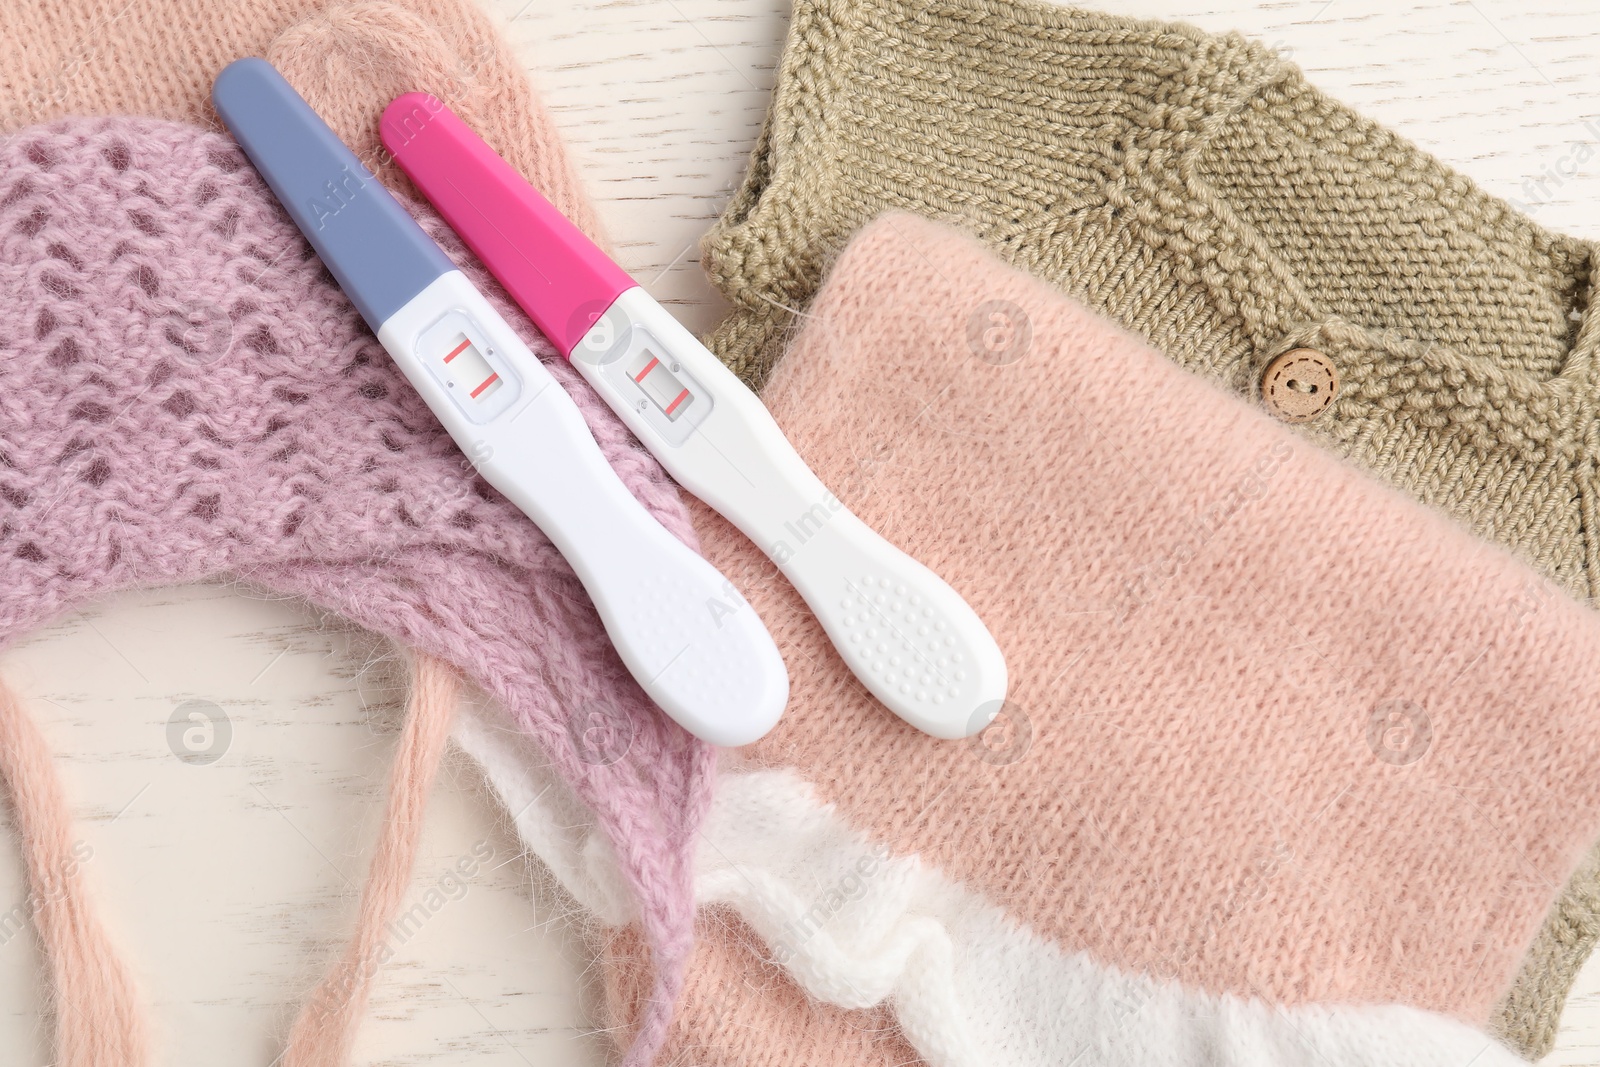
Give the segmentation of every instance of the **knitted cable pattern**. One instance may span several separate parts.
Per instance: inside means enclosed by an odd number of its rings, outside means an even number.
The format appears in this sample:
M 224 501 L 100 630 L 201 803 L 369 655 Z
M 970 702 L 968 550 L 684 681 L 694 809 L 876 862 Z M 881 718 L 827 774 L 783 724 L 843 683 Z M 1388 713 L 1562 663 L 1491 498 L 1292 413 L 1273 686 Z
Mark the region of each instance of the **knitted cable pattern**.
M 1254 395 L 1270 359 L 1308 345 L 1329 356 L 1343 382 L 1331 407 L 1305 430 L 1315 439 L 1513 551 L 1579 598 L 1600 594 L 1600 515 L 1596 509 L 1596 345 L 1591 244 L 1544 230 L 1408 142 L 1318 92 L 1297 69 L 1257 43 L 1174 24 L 1119 18 L 1025 0 L 797 0 L 770 110 L 745 182 L 703 245 L 703 261 L 733 309 L 707 343 L 752 385 L 764 383 L 825 271 L 851 234 L 890 208 L 960 224 L 1005 257 L 1141 334 L 1178 363 Z M 1508 1002 L 1502 1028 L 1530 1054 L 1549 1048 L 1566 990 L 1600 929 L 1593 880 L 1574 886 Z
M 0 146 L 0 399 L 0 644 L 78 604 L 121 588 L 182 583 L 225 576 L 307 600 L 454 666 L 504 705 L 603 825 L 627 877 L 658 976 L 629 1063 L 645 1063 L 666 1025 L 692 932 L 688 861 L 714 754 L 660 714 L 624 670 L 575 574 L 531 522 L 480 479 L 366 328 L 230 139 L 161 120 L 66 120 L 23 131 Z M 683 506 L 665 473 L 559 359 L 549 369 L 573 394 L 609 461 L 650 512 L 690 545 L 696 541 Z M 474 262 L 462 265 L 541 353 L 549 348 Z M 455 236 L 431 212 L 417 211 L 425 228 L 458 260 L 467 260 Z

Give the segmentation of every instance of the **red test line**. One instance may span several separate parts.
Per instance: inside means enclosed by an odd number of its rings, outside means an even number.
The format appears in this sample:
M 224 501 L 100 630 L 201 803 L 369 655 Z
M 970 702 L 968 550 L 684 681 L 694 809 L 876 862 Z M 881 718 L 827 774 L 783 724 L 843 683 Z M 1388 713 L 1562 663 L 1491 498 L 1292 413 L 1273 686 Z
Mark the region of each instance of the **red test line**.
M 499 379 L 498 373 L 493 373 L 470 393 L 470 397 L 475 399 Z
M 672 402 L 665 410 L 665 414 L 669 416 L 690 396 L 690 391 L 685 388 Z
M 457 356 L 471 344 L 470 339 L 466 339 L 444 357 L 443 362 L 448 363 L 453 360 Z
M 639 373 L 634 379 L 638 383 L 642 383 L 643 378 L 647 376 L 659 363 L 659 358 L 653 357 L 650 361 Z

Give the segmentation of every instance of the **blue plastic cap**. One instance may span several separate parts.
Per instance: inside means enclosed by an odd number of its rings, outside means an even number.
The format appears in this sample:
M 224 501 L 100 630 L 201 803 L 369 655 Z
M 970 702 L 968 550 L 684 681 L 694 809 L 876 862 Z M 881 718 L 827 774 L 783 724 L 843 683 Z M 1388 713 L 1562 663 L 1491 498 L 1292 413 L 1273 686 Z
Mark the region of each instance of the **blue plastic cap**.
M 211 97 L 224 123 L 374 332 L 398 310 L 440 276 L 456 268 L 451 260 L 270 63 L 256 57 L 231 62 L 216 78 Z

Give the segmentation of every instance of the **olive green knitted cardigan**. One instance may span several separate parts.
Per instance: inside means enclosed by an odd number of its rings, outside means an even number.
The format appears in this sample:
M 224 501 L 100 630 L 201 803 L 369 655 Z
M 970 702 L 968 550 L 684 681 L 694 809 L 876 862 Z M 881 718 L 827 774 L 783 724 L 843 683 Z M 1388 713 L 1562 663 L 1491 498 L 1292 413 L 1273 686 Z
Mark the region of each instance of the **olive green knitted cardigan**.
M 1297 69 L 1261 45 L 1184 26 L 1122 19 L 1038 3 L 985 0 L 797 0 L 774 100 L 745 183 L 703 245 L 705 265 L 734 310 L 708 341 L 726 363 L 757 388 L 780 356 L 785 333 L 852 232 L 889 208 L 962 224 L 1011 259 L 1145 336 L 1179 363 L 1258 396 L 1266 364 L 1292 348 L 1317 349 L 1340 378 L 1335 401 L 1304 427 L 1314 438 L 1517 552 L 1574 595 L 1591 599 L 1599 576 L 1595 457 L 1600 453 L 1590 244 L 1545 231 L 1401 138 L 1316 91 Z M 1591 859 L 1551 914 L 1500 1014 L 1500 1033 L 1529 1056 L 1548 1049 L 1568 987 L 1600 931 L 1600 875 Z

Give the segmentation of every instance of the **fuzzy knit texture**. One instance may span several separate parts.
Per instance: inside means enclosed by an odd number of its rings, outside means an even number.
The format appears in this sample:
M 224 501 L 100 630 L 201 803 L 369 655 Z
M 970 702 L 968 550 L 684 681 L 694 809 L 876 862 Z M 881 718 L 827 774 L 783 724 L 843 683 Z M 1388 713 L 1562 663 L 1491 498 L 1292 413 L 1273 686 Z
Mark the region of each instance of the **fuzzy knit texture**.
M 460 693 L 454 671 L 430 656 L 416 658 L 409 695 L 409 706 L 393 768 L 380 839 L 363 889 L 355 928 L 345 952 L 305 1002 L 292 1027 L 279 1063 L 284 1067 L 341 1067 L 348 1061 L 375 976 L 391 956 L 390 930 L 409 889 L 426 809 L 448 742 Z
M 47 743 L 23 701 L 0 679 L 0 778 L 21 840 L 33 922 L 39 934 L 53 1021 L 52 1048 L 59 1067 L 143 1067 L 151 1061 L 149 1026 L 132 969 L 102 927 L 84 881 L 82 843 L 74 840 L 70 810 Z M 406 719 L 390 781 L 383 831 L 369 871 L 349 949 L 302 1006 L 279 1061 L 287 1067 L 340 1067 L 347 1062 L 373 981 L 388 957 L 385 937 L 410 882 L 425 810 L 444 753 L 460 692 L 452 669 L 428 655 L 415 656 Z
M 922 736 L 871 700 L 831 651 L 821 628 L 755 549 L 700 512 L 701 543 L 771 624 L 792 668 L 793 700 L 785 719 L 722 775 L 697 879 L 701 945 L 666 1064 L 905 1063 L 909 1049 L 932 1065 L 1063 1063 L 1092 1048 L 1103 1062 L 1180 1064 L 1515 1063 L 1485 1030 L 1561 887 L 1600 833 L 1600 618 L 1511 555 L 1312 443 L 953 229 L 894 213 L 869 224 L 839 259 L 765 394 L 775 418 L 842 501 L 952 582 L 993 629 L 1014 679 L 998 724 L 969 744 Z M 613 986 L 627 1004 L 626 962 Z
M 21 843 L 32 917 L 47 968 L 46 983 L 53 1019 L 53 1062 L 65 1067 L 146 1067 L 149 1051 L 147 1028 L 133 974 L 95 914 L 82 870 L 85 857 L 75 839 L 70 810 L 46 740 L 22 700 L 0 680 L 0 781 Z
M 719 356 L 758 383 L 780 354 L 784 332 L 850 234 L 885 209 L 962 223 L 1016 264 L 1051 281 L 1148 339 L 1180 364 L 1253 392 L 1269 359 L 1299 345 L 1325 351 L 1342 373 L 1338 400 L 1311 429 L 1321 440 L 1511 548 L 1579 596 L 1593 596 L 1600 525 L 1592 520 L 1595 319 L 1578 317 L 1589 305 L 1591 244 L 1544 231 L 1404 140 L 1326 97 L 1268 48 L 1237 36 L 1213 36 L 1183 25 L 1136 21 L 1025 0 L 798 0 L 769 117 L 746 181 L 703 246 L 710 275 L 736 308 L 712 338 Z
M 1282 352 L 1307 345 L 1328 355 L 1343 381 L 1333 405 L 1305 429 L 1311 437 L 1510 549 L 1579 598 L 1600 593 L 1600 512 L 1596 511 L 1600 318 L 1592 314 L 1592 243 L 1546 231 L 1402 138 L 1322 94 L 1268 48 L 1240 37 L 1020 0 L 797 0 L 770 111 L 744 183 L 703 245 L 703 261 L 733 310 L 707 342 L 725 362 L 756 386 L 765 380 L 827 267 L 853 233 L 885 209 L 961 224 L 1002 255 L 1140 334 L 1178 363 L 1257 398 L 1265 365 Z M 1555 911 L 1503 1013 L 1503 1031 L 1531 1054 L 1549 1049 L 1567 990 L 1600 931 L 1598 856 Z
M 232 140 L 184 124 L 142 119 L 79 119 L 30 128 L 0 143 L 0 287 L 10 296 L 0 316 L 0 586 L 0 642 L 11 640 L 77 605 L 120 588 L 176 584 L 224 576 L 304 599 L 448 664 L 500 702 L 605 827 L 648 941 L 656 980 L 628 1063 L 646 1063 L 666 1026 L 692 933 L 688 859 L 715 753 L 662 716 L 626 672 L 574 573 L 534 525 L 477 476 L 344 298 Z M 677 536 L 696 543 L 684 506 L 664 472 L 562 361 L 550 370 L 572 392 L 605 455 L 640 501 Z M 542 355 L 553 353 L 435 215 L 418 207 L 420 220 Z M 628 740 L 622 758 L 597 760 L 582 734 L 598 717 Z
M 222 128 L 209 104 L 209 88 L 217 70 L 241 54 L 260 54 L 271 60 L 385 182 L 403 194 L 412 188 L 381 146 L 376 120 L 387 102 L 400 92 L 425 89 L 443 98 L 587 233 L 603 240 L 593 207 L 573 177 L 560 137 L 493 18 L 473 0 L 400 0 L 396 2 L 300 0 L 220 5 L 209 0 L 84 0 L 67 5 L 25 0 L 0 10 L 0 26 L 14 45 L 0 62 L 0 131 L 9 133 L 64 115 L 139 113 Z M 362 969 L 349 983 L 339 978 L 381 914 L 384 899 L 410 862 L 407 847 L 388 848 L 388 835 L 369 875 L 350 948 L 316 992 L 314 1016 L 308 1004 L 290 1035 L 285 1056 L 337 1055 L 356 1027 L 371 975 Z M 479 737 L 473 753 L 489 768 L 491 784 L 522 769 L 505 756 L 512 749 L 548 770 L 551 756 L 542 745 L 525 746 L 515 720 Z M 669 1012 L 672 960 L 687 948 L 658 944 L 664 984 L 650 1020 L 632 1020 L 644 1036 L 634 1054 L 642 1056 Z M 696 747 L 694 781 L 677 814 L 692 825 L 707 804 L 710 753 Z M 391 804 L 401 804 L 431 772 L 402 761 L 391 784 Z M 614 715 L 615 703 L 585 702 L 582 722 L 629 732 L 627 715 Z M 201 339 L 216 326 L 214 308 L 183 308 L 177 330 Z M 449 713 L 437 703 L 413 700 L 412 717 Z M 418 685 L 430 670 L 431 656 L 415 655 Z M 631 908 L 631 892 L 624 885 L 618 919 Z M 651 482 L 661 477 L 646 460 Z M 610 416 L 586 404 L 586 413 Z M 675 889 L 656 887 L 669 898 Z
M 415 192 L 380 144 L 377 121 L 384 103 L 426 84 L 586 232 L 598 233 L 595 211 L 573 178 L 557 131 L 495 19 L 475 0 L 257 0 L 245 4 L 207 0 L 10 0 L 0 8 L 0 30 L 11 45 L 0 59 L 0 132 L 11 132 L 60 117 L 130 115 L 164 118 L 222 128 L 209 102 L 212 81 L 225 65 L 240 56 L 262 55 L 284 73 L 389 187 Z

